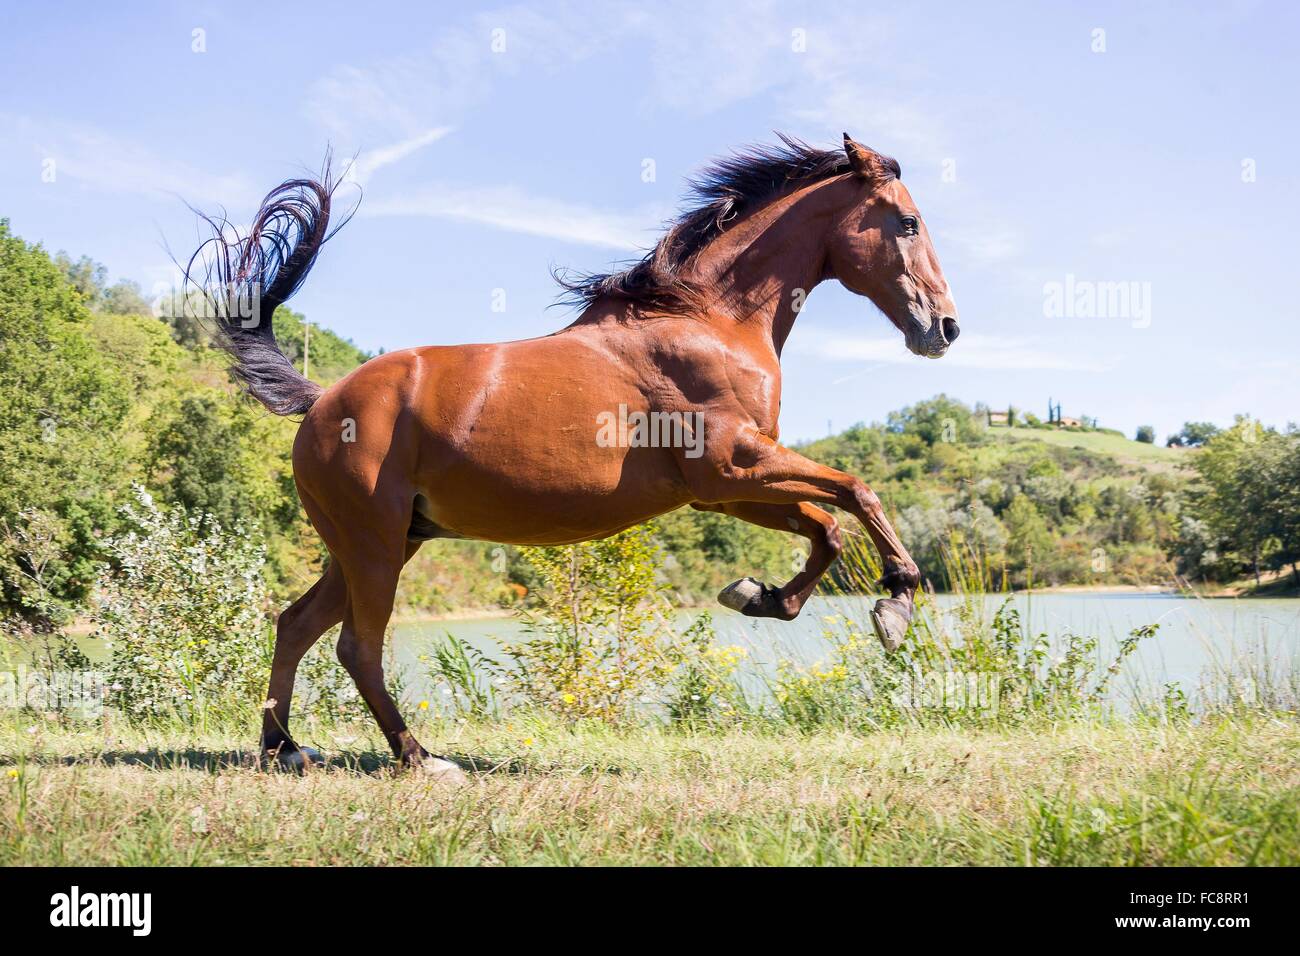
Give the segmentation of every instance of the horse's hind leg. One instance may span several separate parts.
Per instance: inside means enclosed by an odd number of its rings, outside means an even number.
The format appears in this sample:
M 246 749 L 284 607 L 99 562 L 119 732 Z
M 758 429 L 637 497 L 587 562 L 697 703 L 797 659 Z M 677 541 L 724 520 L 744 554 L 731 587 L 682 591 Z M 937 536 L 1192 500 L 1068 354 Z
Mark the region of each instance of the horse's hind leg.
M 348 603 L 337 649 L 338 657 L 351 676 L 402 767 L 416 767 L 445 779 L 460 779 L 464 776 L 454 763 L 429 754 L 411 734 L 395 702 L 385 686 L 382 658 L 386 628 L 391 614 L 399 575 L 404 562 L 419 547 L 417 542 L 406 543 L 405 555 L 385 555 L 370 547 L 364 554 L 353 554 L 343 560 L 348 592 Z
M 315 754 L 302 752 L 291 738 L 288 727 L 291 701 L 297 669 L 302 658 L 310 648 L 326 631 L 343 620 L 346 605 L 347 591 L 343 575 L 336 562 L 331 561 L 320 579 L 304 594 L 281 614 L 277 622 L 277 635 L 263 720 L 261 749 L 264 756 L 278 758 L 283 763 L 299 764 L 315 758 Z

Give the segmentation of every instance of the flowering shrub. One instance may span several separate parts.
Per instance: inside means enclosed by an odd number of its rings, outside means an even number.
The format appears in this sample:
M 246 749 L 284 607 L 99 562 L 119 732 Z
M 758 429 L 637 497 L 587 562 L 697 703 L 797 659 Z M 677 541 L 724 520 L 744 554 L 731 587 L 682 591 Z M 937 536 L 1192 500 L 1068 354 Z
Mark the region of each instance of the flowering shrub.
M 672 719 L 700 718 L 717 710 L 731 691 L 726 680 L 739 661 L 734 650 L 713 649 L 711 620 L 706 613 L 683 633 L 674 623 L 658 577 L 660 555 L 653 525 L 642 525 L 600 541 L 554 548 L 521 548 L 521 554 L 539 580 L 535 606 L 518 612 L 525 626 L 525 639 L 506 649 L 507 661 L 496 661 L 468 647 L 450 635 L 423 658 L 454 713 L 479 718 L 497 713 L 500 705 L 521 705 L 552 712 L 567 720 L 593 719 L 615 723 L 642 709 L 664 706 Z
M 99 577 L 93 617 L 95 637 L 103 640 L 110 653 L 108 665 L 109 701 L 133 721 L 172 715 L 195 723 L 225 704 L 253 711 L 264 694 L 274 640 L 267 615 L 268 598 L 262 575 L 265 558 L 262 544 L 239 528 L 228 532 L 203 515 L 188 515 L 181 509 L 161 510 L 144 488 L 135 487 L 135 502 L 120 509 L 130 530 L 106 543 L 113 563 Z
M 667 714 L 672 721 L 690 724 L 709 721 L 732 720 L 744 714 L 747 708 L 744 694 L 736 680 L 737 671 L 748 656 L 747 650 L 739 645 L 716 645 L 711 615 L 706 611 L 682 634 L 687 651 L 675 676 L 667 704 Z
M 537 607 L 521 613 L 529 638 L 507 650 L 512 662 L 506 675 L 511 686 L 522 698 L 571 718 L 587 717 L 610 720 L 626 715 L 630 707 L 648 693 L 662 689 L 680 663 L 684 648 L 680 637 L 665 616 L 669 610 L 656 579 L 658 553 L 652 525 L 642 525 L 600 541 L 555 548 L 523 548 L 520 552 L 542 580 Z

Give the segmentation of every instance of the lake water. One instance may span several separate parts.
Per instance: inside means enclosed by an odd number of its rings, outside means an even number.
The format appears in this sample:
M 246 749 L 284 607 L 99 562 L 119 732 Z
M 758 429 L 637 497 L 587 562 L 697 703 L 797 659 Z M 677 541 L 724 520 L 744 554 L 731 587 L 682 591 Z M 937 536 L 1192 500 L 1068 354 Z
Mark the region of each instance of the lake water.
M 1049 635 L 1056 646 L 1067 633 L 1098 638 L 1098 655 L 1108 664 L 1120 639 L 1139 626 L 1159 623 L 1157 636 L 1142 641 L 1111 690 L 1121 702 L 1137 694 L 1159 697 L 1166 682 L 1178 682 L 1190 698 L 1217 671 L 1271 676 L 1271 681 L 1284 686 L 1300 669 L 1300 599 L 1202 599 L 1159 593 L 1047 593 L 1010 596 L 1030 632 Z M 718 644 L 743 646 L 748 653 L 745 666 L 753 674 L 771 670 L 782 658 L 808 665 L 827 659 L 829 648 L 824 635 L 827 615 L 839 614 L 853 619 L 871 638 L 867 612 L 874 599 L 851 597 L 813 597 L 795 622 L 750 619 L 719 606 L 711 608 Z M 523 637 L 523 625 L 513 618 L 405 622 L 394 628 L 392 651 L 412 698 L 438 698 L 420 658 L 443 635 L 449 633 L 490 656 L 500 658 L 502 649 Z M 955 632 L 952 610 L 957 599 L 941 595 L 933 599 L 932 619 L 937 627 Z M 106 652 L 98 641 L 79 641 L 94 660 L 101 660 Z M 680 612 L 677 620 L 683 629 L 700 613 L 700 609 Z M 1005 598 L 1001 595 L 985 598 L 988 618 Z
M 1029 632 L 1048 634 L 1057 644 L 1065 634 L 1097 637 L 1100 657 L 1109 662 L 1120 639 L 1139 626 L 1159 623 L 1157 636 L 1142 641 L 1113 688 L 1119 696 L 1130 696 L 1135 690 L 1158 695 L 1165 682 L 1178 682 L 1189 696 L 1211 676 L 1226 669 L 1258 675 L 1266 672 L 1279 677 L 1294 673 L 1300 656 L 1300 599 L 1201 599 L 1169 594 L 1049 593 L 1011 596 Z M 843 614 L 869 628 L 867 614 L 872 598 L 814 597 L 794 623 L 750 619 L 719 606 L 712 609 L 718 643 L 744 646 L 749 655 L 747 666 L 766 670 L 783 658 L 810 664 L 826 658 L 829 649 L 823 634 L 827 615 Z M 498 656 L 501 648 L 520 639 L 523 627 L 513 618 L 409 623 L 396 627 L 394 647 L 397 662 L 410 673 L 412 689 L 429 690 L 427 683 L 418 679 L 418 659 L 436 638 L 448 632 L 490 656 Z M 936 596 L 933 614 L 938 627 L 951 629 L 954 598 Z M 989 615 L 1004 599 L 1001 595 L 987 598 Z M 700 612 L 681 612 L 683 628 Z

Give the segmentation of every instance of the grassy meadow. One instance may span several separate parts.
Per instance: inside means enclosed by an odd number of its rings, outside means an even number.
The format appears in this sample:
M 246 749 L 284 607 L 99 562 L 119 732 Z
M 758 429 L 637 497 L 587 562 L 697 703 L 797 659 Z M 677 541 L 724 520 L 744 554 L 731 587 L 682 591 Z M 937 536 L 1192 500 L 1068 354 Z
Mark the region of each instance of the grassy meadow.
M 0 865 L 385 865 L 408 864 L 497 865 L 798 865 L 802 864 L 1039 865 L 1295 865 L 1300 859 L 1300 723 L 1292 716 L 1245 714 L 1186 723 L 1065 722 L 1018 729 L 912 729 L 871 734 L 731 731 L 692 733 L 650 728 L 567 727 L 539 722 L 429 725 L 417 728 L 425 740 L 477 768 L 461 787 L 433 782 L 415 773 L 395 775 L 378 740 L 306 737 L 333 753 L 329 766 L 300 775 L 256 770 L 249 729 L 199 735 L 178 728 L 137 731 L 108 723 L 93 733 L 69 731 L 52 724 L 6 725 L 0 736 Z
M 1121 712 L 1107 694 L 1126 656 L 1158 629 L 1139 628 L 1108 661 L 1090 637 L 1055 639 L 1030 632 L 1008 604 L 992 611 L 976 589 L 990 570 L 954 551 L 950 576 L 967 590 L 954 634 L 924 605 L 902 650 L 887 656 L 860 623 L 840 614 L 824 617 L 825 657 L 813 665 L 780 665 L 756 692 L 734 648 L 717 646 L 704 623 L 677 644 L 647 619 L 633 633 L 581 627 L 558 611 L 578 596 L 602 607 L 588 589 L 595 561 L 617 570 L 636 602 L 619 606 L 625 623 L 651 592 L 654 566 L 645 534 L 628 535 L 552 557 L 556 583 L 571 568 L 577 591 L 558 591 L 535 624 L 538 640 L 516 647 L 523 672 L 472 654 L 452 638 L 426 661 L 445 698 L 405 702 L 418 738 L 468 771 L 459 784 L 396 769 L 373 723 L 352 703 L 308 692 L 295 700 L 297 739 L 324 752 L 327 763 L 300 773 L 259 767 L 254 704 L 211 687 L 192 685 L 203 708 L 160 708 L 156 681 L 148 710 L 124 701 L 93 719 L 12 709 L 0 722 L 0 865 L 1294 865 L 1300 862 L 1300 716 L 1290 675 L 1230 674 L 1217 697 L 1187 696 L 1173 685 Z M 650 713 L 609 696 L 614 674 L 636 696 L 653 694 L 662 706 Z M 958 677 L 935 697 L 918 692 L 917 676 Z M 636 646 L 639 658 L 614 671 L 606 652 Z M 868 551 L 852 549 L 845 566 L 875 575 Z M 169 661 L 158 648 L 136 643 L 131 659 Z M 996 678 L 995 697 L 972 691 L 971 678 Z

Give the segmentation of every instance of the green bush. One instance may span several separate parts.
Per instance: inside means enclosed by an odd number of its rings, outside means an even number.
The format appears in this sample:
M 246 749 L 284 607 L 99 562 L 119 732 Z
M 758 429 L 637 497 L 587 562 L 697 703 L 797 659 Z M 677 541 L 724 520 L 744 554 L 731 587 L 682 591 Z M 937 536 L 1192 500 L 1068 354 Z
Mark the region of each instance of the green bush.
M 539 586 L 532 592 L 533 604 L 516 612 L 525 625 L 525 639 L 506 649 L 507 662 L 493 659 L 470 649 L 450 635 L 426 656 L 432 678 L 450 692 L 453 711 L 474 718 L 496 713 L 499 705 L 545 710 L 570 721 L 594 720 L 617 724 L 657 703 L 677 717 L 698 716 L 711 708 L 724 688 L 707 683 L 720 662 L 712 656 L 712 630 L 707 613 L 683 634 L 672 621 L 673 608 L 663 593 L 669 588 L 660 575 L 662 555 L 656 542 L 657 526 L 647 523 L 600 541 L 561 547 L 519 549 Z
M 942 612 L 922 591 L 907 640 L 895 654 L 883 653 L 868 621 L 847 613 L 827 615 L 823 632 L 828 651 L 824 660 L 805 666 L 782 660 L 769 685 L 778 720 L 806 732 L 828 727 L 865 731 L 909 725 L 1011 723 L 1042 719 L 1071 719 L 1100 713 L 1111 681 L 1142 639 L 1155 635 L 1157 625 L 1141 627 L 1122 640 L 1110 662 L 1099 659 L 1097 639 L 1065 632 L 1054 644 L 1047 635 L 1029 633 L 1009 599 L 990 610 L 987 596 L 997 593 L 995 574 L 979 550 L 959 535 L 953 535 L 944 554 L 948 585 L 958 602 Z M 855 541 L 842 558 L 853 581 L 849 594 L 880 576 L 875 556 Z
M 109 702 L 133 722 L 172 715 L 192 724 L 233 707 L 252 711 L 265 693 L 273 644 L 267 613 L 269 601 L 262 575 L 265 558 L 261 542 L 237 528 L 228 532 L 206 515 L 189 515 L 182 509 L 162 510 L 147 492 L 137 486 L 135 503 L 121 508 L 128 531 L 106 542 L 113 564 L 100 576 L 93 614 L 94 634 L 109 651 L 107 674 L 110 687 Z

